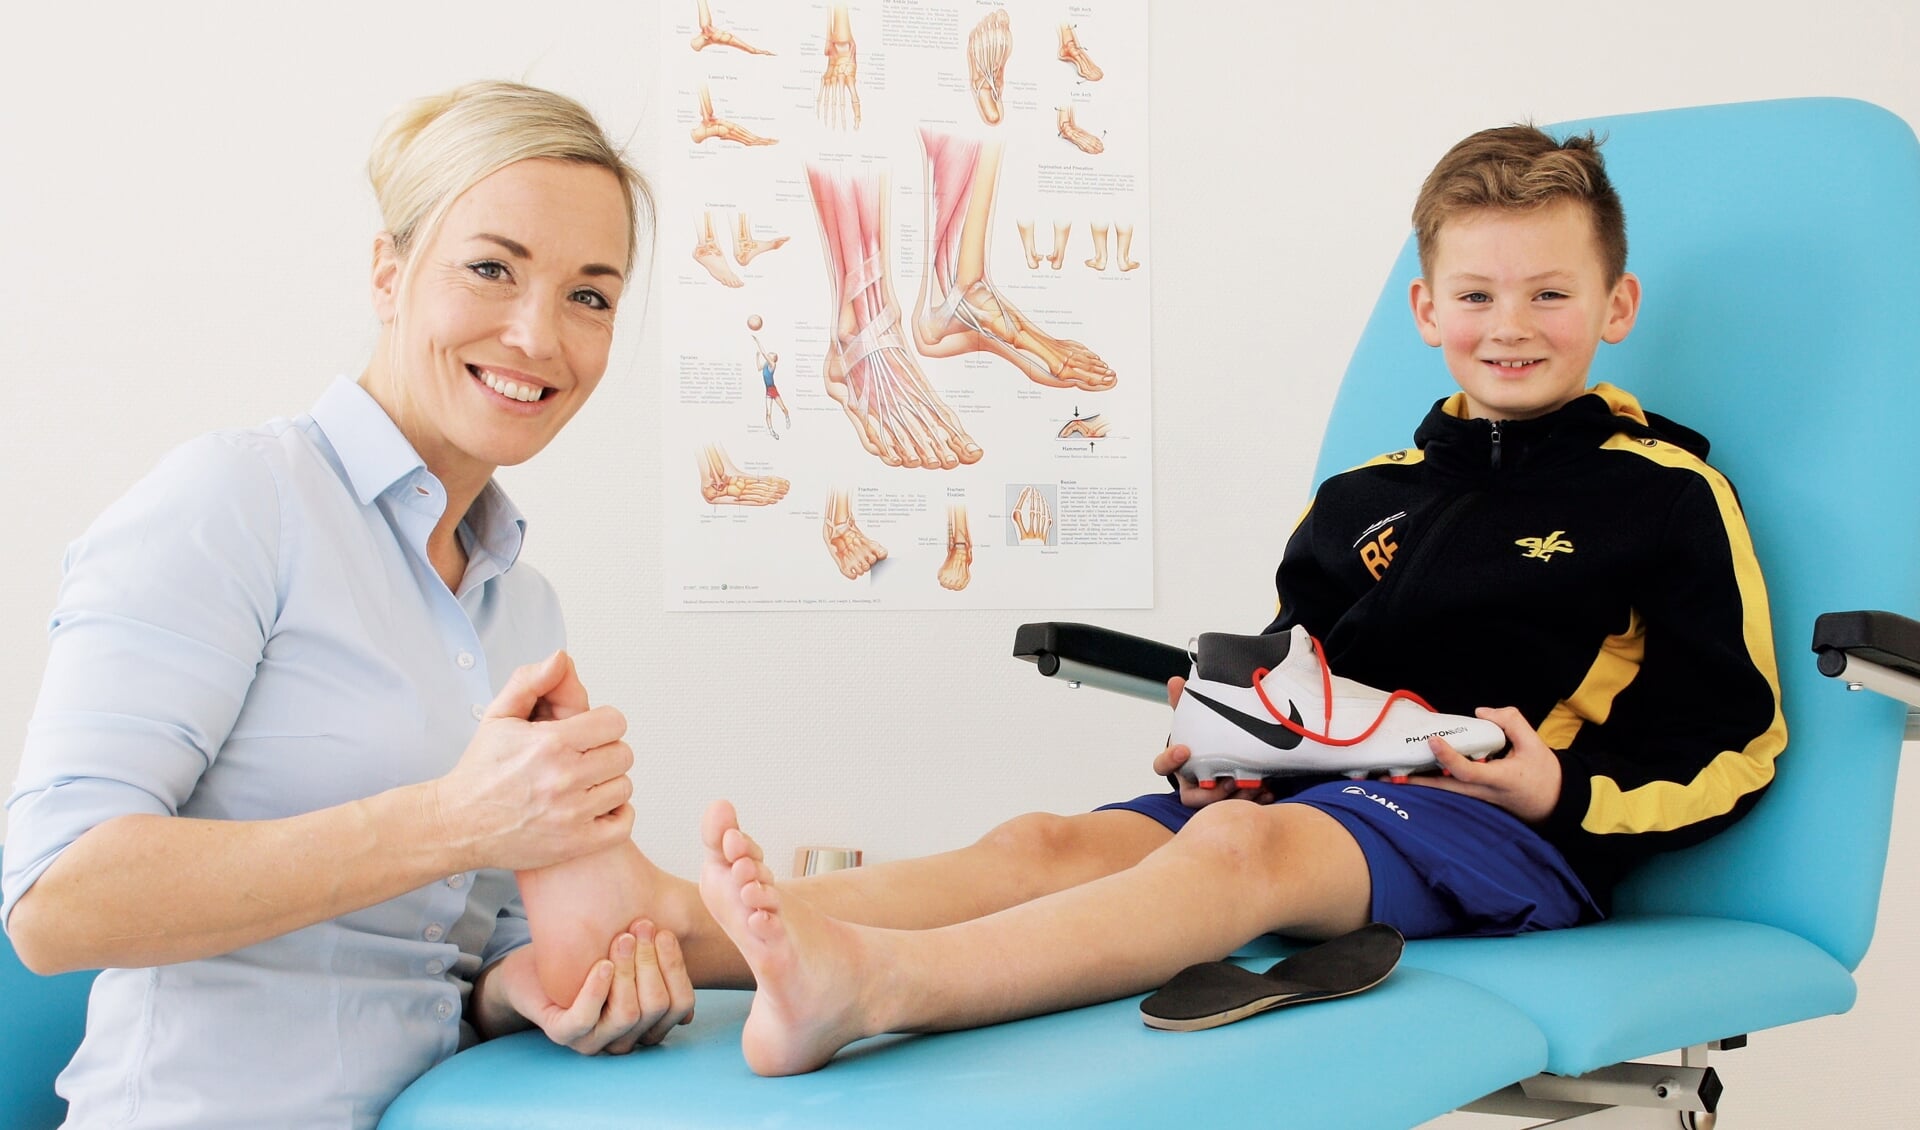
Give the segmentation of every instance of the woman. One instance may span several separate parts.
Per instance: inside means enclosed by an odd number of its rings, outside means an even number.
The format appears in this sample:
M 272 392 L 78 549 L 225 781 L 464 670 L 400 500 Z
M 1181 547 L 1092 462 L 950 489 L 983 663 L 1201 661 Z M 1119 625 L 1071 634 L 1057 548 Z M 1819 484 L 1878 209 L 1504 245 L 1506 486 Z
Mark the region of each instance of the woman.
M 100 967 L 83 1044 L 59 1082 L 72 1126 L 371 1127 L 400 1088 L 468 1041 L 534 1025 L 579 1052 L 622 1052 L 660 1039 L 692 1006 L 675 939 L 634 922 L 565 1008 L 539 991 L 511 869 L 539 869 L 626 841 L 632 822 L 624 719 L 610 707 L 592 709 L 562 645 L 563 625 L 551 587 L 519 559 L 524 521 L 490 475 L 539 453 L 593 392 L 606 368 L 616 309 L 633 266 L 644 182 L 583 108 L 559 95 L 512 84 L 482 82 L 412 105 L 389 122 L 368 166 L 386 228 L 373 243 L 372 299 L 383 330 L 361 379 L 337 382 L 305 417 L 203 437 L 174 452 L 72 545 L 51 629 L 50 660 L 10 807 L 2 914 L 21 959 L 38 972 Z

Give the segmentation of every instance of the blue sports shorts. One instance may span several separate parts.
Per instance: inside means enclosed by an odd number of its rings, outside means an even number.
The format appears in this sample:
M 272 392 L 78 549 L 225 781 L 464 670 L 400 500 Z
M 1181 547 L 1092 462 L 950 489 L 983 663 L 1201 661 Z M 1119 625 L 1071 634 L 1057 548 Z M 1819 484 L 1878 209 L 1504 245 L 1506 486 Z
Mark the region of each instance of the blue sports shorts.
M 1370 871 L 1373 920 L 1391 924 L 1409 938 L 1441 936 L 1502 936 L 1596 921 L 1604 915 L 1560 853 L 1520 820 L 1495 805 L 1440 789 L 1375 781 L 1315 784 L 1277 803 L 1305 803 L 1337 819 L 1361 847 Z M 1177 833 L 1197 810 L 1184 806 L 1176 794 L 1163 791 L 1101 808 L 1139 812 Z

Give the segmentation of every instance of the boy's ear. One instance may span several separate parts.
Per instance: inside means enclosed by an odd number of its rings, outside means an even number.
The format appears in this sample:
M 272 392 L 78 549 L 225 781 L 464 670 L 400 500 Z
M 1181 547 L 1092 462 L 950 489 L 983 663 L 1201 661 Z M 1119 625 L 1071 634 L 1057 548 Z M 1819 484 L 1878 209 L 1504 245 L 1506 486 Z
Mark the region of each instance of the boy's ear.
M 1631 273 L 1624 273 L 1614 287 L 1610 299 L 1608 319 L 1602 334 L 1602 340 L 1610 344 L 1617 344 L 1628 336 L 1636 320 L 1641 297 L 1640 280 Z
M 1421 335 L 1427 345 L 1437 347 L 1442 344 L 1440 329 L 1434 316 L 1435 312 L 1434 295 L 1425 278 L 1416 278 L 1411 284 L 1409 297 L 1412 314 Z
M 371 279 L 372 304 L 377 317 L 382 325 L 392 325 L 397 308 L 397 292 L 401 263 L 392 235 L 382 231 L 374 240 Z

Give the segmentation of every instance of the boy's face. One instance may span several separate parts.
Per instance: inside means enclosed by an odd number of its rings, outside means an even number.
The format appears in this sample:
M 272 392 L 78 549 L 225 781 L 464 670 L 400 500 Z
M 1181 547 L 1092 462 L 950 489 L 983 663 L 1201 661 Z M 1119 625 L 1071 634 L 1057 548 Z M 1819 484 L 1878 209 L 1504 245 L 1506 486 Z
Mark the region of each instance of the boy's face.
M 1436 234 L 1430 278 L 1416 279 L 1410 295 L 1414 318 L 1426 343 L 1441 348 L 1450 373 L 1465 393 L 1470 417 L 1500 420 L 1529 419 L 1551 413 L 1584 393 L 1597 344 L 1621 342 L 1633 326 L 1639 301 L 1639 281 L 1629 273 L 1610 286 L 1587 208 L 1576 202 L 1563 200 L 1523 213 L 1484 208 L 1447 219 Z

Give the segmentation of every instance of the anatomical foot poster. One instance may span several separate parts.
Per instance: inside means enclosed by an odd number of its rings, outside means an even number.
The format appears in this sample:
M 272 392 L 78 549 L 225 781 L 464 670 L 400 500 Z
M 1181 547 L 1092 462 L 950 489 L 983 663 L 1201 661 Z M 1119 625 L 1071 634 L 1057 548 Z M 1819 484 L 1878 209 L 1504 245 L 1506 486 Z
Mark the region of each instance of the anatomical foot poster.
M 667 0 L 661 64 L 666 137 L 655 174 L 660 271 L 666 606 L 670 609 L 845 607 L 908 608 L 1114 608 L 1150 606 L 1152 538 L 1149 297 L 1154 248 L 1147 213 L 1147 0 L 1082 3 L 919 0 L 813 3 L 790 0 Z

